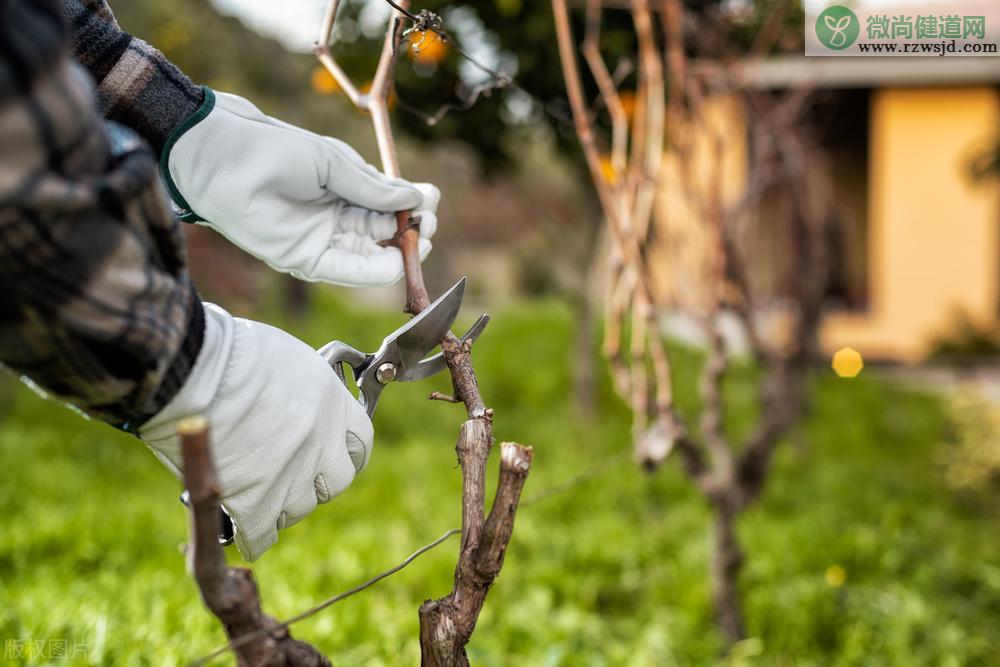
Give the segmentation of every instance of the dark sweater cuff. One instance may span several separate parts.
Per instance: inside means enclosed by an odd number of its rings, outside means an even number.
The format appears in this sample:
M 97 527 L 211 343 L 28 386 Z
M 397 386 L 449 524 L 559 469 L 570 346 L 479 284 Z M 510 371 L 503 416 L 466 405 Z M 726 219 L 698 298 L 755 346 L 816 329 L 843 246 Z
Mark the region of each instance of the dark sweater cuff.
M 192 283 L 188 282 L 186 286 L 194 296 L 189 301 L 188 324 L 187 333 L 169 366 L 158 389 L 144 408 L 125 422 L 114 424 L 117 428 L 136 435 L 144 424 L 167 405 L 181 389 L 191 373 L 204 342 L 205 326 L 204 307 Z
M 158 155 L 171 132 L 187 118 L 196 112 L 204 101 L 204 92 L 182 73 L 158 51 L 144 41 L 133 37 L 121 56 L 98 85 L 97 94 L 99 106 L 106 117 L 130 127 L 146 139 Z
M 203 92 L 160 52 L 145 42 L 121 30 L 104 0 L 63 0 L 63 10 L 71 25 L 74 39 L 74 56 L 89 72 L 97 84 L 98 107 L 105 117 L 123 124 L 139 134 L 159 153 L 171 131 L 187 117 L 196 111 L 203 101 Z

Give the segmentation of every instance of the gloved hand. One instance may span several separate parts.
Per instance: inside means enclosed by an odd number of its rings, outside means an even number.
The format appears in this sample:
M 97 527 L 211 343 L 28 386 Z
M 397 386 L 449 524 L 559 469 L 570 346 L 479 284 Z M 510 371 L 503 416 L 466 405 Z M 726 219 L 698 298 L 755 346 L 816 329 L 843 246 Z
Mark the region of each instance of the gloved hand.
M 217 306 L 205 303 L 205 331 L 203 347 L 188 379 L 174 399 L 140 429 L 140 436 L 164 464 L 181 480 L 181 443 L 175 432 L 177 422 L 186 417 L 203 414 L 210 423 L 213 455 L 222 488 L 222 505 L 235 524 L 235 541 L 242 556 L 251 562 L 277 541 L 277 530 L 293 525 L 322 504 L 343 492 L 366 466 L 372 449 L 373 429 L 368 416 L 327 363 L 316 351 L 287 333 L 264 324 L 236 318 Z
M 275 269 L 303 279 L 353 286 L 389 285 L 398 281 L 404 273 L 399 249 L 378 247 L 377 241 L 391 238 L 396 230 L 394 211 L 411 210 L 421 217 L 419 248 L 422 261 L 431 250 L 430 239 L 438 226 L 435 212 L 441 194 L 433 185 L 388 178 L 346 144 L 336 139 L 321 136 L 266 116 L 246 99 L 206 89 L 203 107 L 174 130 L 166 142 L 161 159 L 161 174 L 183 221 L 203 222 Z

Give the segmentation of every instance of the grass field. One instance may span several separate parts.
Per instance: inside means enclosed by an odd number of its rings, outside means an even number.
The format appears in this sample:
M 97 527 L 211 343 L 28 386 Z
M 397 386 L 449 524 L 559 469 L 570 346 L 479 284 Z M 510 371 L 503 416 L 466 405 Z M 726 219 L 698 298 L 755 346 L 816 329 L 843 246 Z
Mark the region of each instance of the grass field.
M 868 377 L 846 382 L 820 371 L 814 416 L 778 455 L 773 479 L 762 501 L 739 524 L 749 561 L 742 580 L 751 638 L 735 648 L 729 665 L 1000 665 L 1000 526 L 997 496 L 958 500 L 945 487 L 936 461 L 948 428 L 936 399 L 889 389 Z M 5 664 L 181 665 L 218 646 L 223 633 L 201 605 L 179 550 L 186 528 L 176 482 L 139 443 L 4 381 L 10 405 L 0 426 L 0 628 Z M 711 622 L 707 576 L 708 512 L 673 462 L 652 477 L 625 463 L 568 492 L 522 510 L 503 572 L 495 584 L 469 650 L 474 665 L 485 666 L 714 665 L 721 644 Z M 376 417 L 377 442 L 372 465 L 346 494 L 291 530 L 255 567 L 269 613 L 287 617 L 392 565 L 459 522 L 459 475 L 452 449 L 462 409 L 422 400 L 431 389 L 448 390 L 446 378 L 390 388 Z M 571 315 L 559 304 L 545 301 L 498 314 L 475 351 L 484 396 L 496 410 L 496 435 L 535 446 L 536 462 L 525 492 L 530 496 L 628 448 L 628 415 L 603 381 L 598 415 L 576 414 L 570 388 Z M 381 584 L 292 628 L 342 665 L 418 665 L 417 605 L 450 589 L 456 539 Z M 401 317 L 350 311 L 325 293 L 308 325 L 294 330 L 314 346 L 336 337 L 371 349 Z M 731 384 L 733 430 L 744 429 L 753 412 L 745 368 Z M 697 358 L 681 352 L 677 361 L 684 407 L 697 409 L 692 390 Z

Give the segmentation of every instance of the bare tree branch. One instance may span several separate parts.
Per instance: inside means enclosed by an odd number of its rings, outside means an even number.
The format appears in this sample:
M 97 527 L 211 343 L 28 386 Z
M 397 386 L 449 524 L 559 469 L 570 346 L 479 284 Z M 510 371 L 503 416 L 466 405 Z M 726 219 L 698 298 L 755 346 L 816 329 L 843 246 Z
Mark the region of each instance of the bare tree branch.
M 687 473 L 714 511 L 713 595 L 719 627 L 729 645 L 743 636 L 744 629 L 737 578 L 743 561 L 734 525 L 740 512 L 761 494 L 775 447 L 804 413 L 802 364 L 813 348 L 825 286 L 825 224 L 817 167 L 802 126 L 813 96 L 807 87 L 767 95 L 748 89 L 739 77 L 739 60 L 745 56 L 730 47 L 731 20 L 713 5 L 697 6 L 678 0 L 656 2 L 665 44 L 657 48 L 650 0 L 586 0 L 586 34 L 579 48 L 611 117 L 612 177 L 604 178 L 594 115 L 587 113 L 566 0 L 551 0 L 563 73 L 575 128 L 614 242 L 608 273 L 604 348 L 618 392 L 632 407 L 635 460 L 652 470 L 675 449 Z M 676 166 L 678 193 L 686 211 L 703 227 L 693 280 L 708 286 L 704 299 L 675 298 L 704 324 L 708 348 L 700 379 L 701 410 L 697 433 L 691 433 L 674 407 L 669 355 L 665 351 L 646 253 L 650 242 L 649 225 L 660 177 L 665 138 Z M 745 228 L 756 219 L 759 204 L 779 186 L 790 192 L 790 215 L 772 223 L 793 236 L 796 261 L 782 301 L 792 301 L 795 311 L 784 347 L 762 338 L 757 319 L 763 315 L 747 265 Z M 757 388 L 761 415 L 744 442 L 732 442 L 725 429 L 727 400 L 724 388 L 730 361 L 720 326 L 729 311 L 737 314 L 762 371 Z M 630 8 L 635 26 L 638 68 L 636 102 L 627 140 L 623 139 L 619 94 L 599 51 L 600 13 L 609 8 Z M 747 182 L 734 187 L 727 167 L 732 159 L 728 121 L 719 114 L 733 104 L 741 106 L 750 132 L 751 154 Z M 783 1 L 756 37 L 753 53 L 768 53 L 782 35 L 789 3 Z M 694 68 L 688 62 L 689 51 L 709 57 L 711 66 Z M 627 175 L 620 175 L 621 151 L 627 151 Z
M 669 358 L 661 342 L 650 269 L 644 254 L 661 169 L 665 128 L 664 78 L 648 0 L 634 0 L 630 5 L 639 47 L 635 113 L 630 121 L 625 115 L 616 85 L 599 50 L 600 12 L 608 3 L 587 0 L 587 31 L 580 49 L 612 118 L 612 177 L 605 176 L 592 116 L 584 103 L 583 84 L 578 67 L 566 0 L 552 0 L 560 58 L 575 128 L 614 243 L 605 298 L 605 335 L 603 351 L 611 366 L 616 390 L 632 407 L 635 457 L 646 468 L 656 468 L 677 445 L 688 466 L 700 474 L 704 467 L 697 445 L 687 437 L 686 427 L 674 408 Z M 628 329 L 628 361 L 623 354 L 623 334 Z
M 220 501 L 220 486 L 211 453 L 207 420 L 200 417 L 193 417 L 182 421 L 177 427 L 182 443 L 184 481 L 190 497 L 190 525 L 191 543 L 188 548 L 189 566 L 198 585 L 205 605 L 222 623 L 241 667 L 272 666 L 329 667 L 330 662 L 309 644 L 292 638 L 286 626 L 262 611 L 256 585 L 250 569 L 227 567 L 222 547 L 218 540 Z M 236 642 L 242 637 L 252 637 L 249 641 Z
M 420 609 L 420 636 L 422 659 L 421 664 L 427 667 L 441 667 L 470 664 L 464 648 L 473 632 L 488 591 L 502 567 L 504 557 L 512 532 L 519 499 L 531 465 L 532 450 L 515 443 L 502 443 L 498 486 L 490 514 L 483 523 L 480 491 L 483 487 L 485 466 L 479 466 L 478 457 L 489 449 L 488 434 L 479 420 L 469 420 L 463 427 L 458 446 L 459 458 L 463 468 L 463 544 L 455 575 L 454 589 L 448 596 L 424 603 Z
M 451 374 L 455 393 L 454 400 L 464 402 L 469 420 L 462 425 L 456 449 L 463 476 L 462 499 L 463 519 L 461 548 L 452 592 L 443 598 L 425 602 L 420 608 L 422 662 L 426 665 L 452 666 L 469 664 L 464 649 L 470 638 L 488 590 L 499 571 L 511 534 L 519 496 L 531 464 L 531 448 L 504 442 L 501 453 L 500 480 L 492 509 L 485 520 L 485 468 L 493 442 L 491 409 L 487 408 L 479 390 L 471 356 L 472 341 L 461 341 L 450 331 L 440 344 Z M 408 0 L 400 0 L 390 21 L 369 95 L 351 101 L 371 114 L 384 172 L 390 176 L 401 176 L 388 114 L 388 101 L 402 33 L 400 11 L 411 18 Z M 415 316 L 431 303 L 422 275 L 418 248 L 419 221 L 413 219 L 408 211 L 397 212 L 397 234 L 386 242 L 398 248 L 403 258 L 407 298 L 405 310 Z M 317 50 L 319 59 L 336 78 L 340 69 L 330 54 L 329 43 L 336 18 L 336 0 L 330 0 Z
M 612 123 L 612 141 L 611 160 L 612 172 L 616 182 L 624 179 L 627 163 L 628 137 L 629 124 L 624 105 L 618 92 L 617 85 L 602 56 L 599 48 L 601 0 L 587 0 L 586 33 L 581 45 L 581 51 L 596 82 L 600 91 L 600 98 L 608 110 Z

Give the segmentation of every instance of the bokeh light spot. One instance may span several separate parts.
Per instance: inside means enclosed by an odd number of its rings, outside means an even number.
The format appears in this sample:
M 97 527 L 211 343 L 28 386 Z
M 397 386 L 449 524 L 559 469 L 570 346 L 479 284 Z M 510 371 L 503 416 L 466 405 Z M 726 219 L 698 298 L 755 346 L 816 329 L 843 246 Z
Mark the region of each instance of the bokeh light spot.
M 834 354 L 832 362 L 832 368 L 839 377 L 844 378 L 852 378 L 857 376 L 862 370 L 864 366 L 863 360 L 861 354 L 857 351 L 850 347 L 846 347 L 839 350 Z
M 830 587 L 837 588 L 843 586 L 847 578 L 846 570 L 842 566 L 835 564 L 828 567 L 824 576 L 826 582 Z
M 317 66 L 311 73 L 310 81 L 312 89 L 318 93 L 326 95 L 332 95 L 340 90 L 340 86 L 332 75 L 325 67 Z

